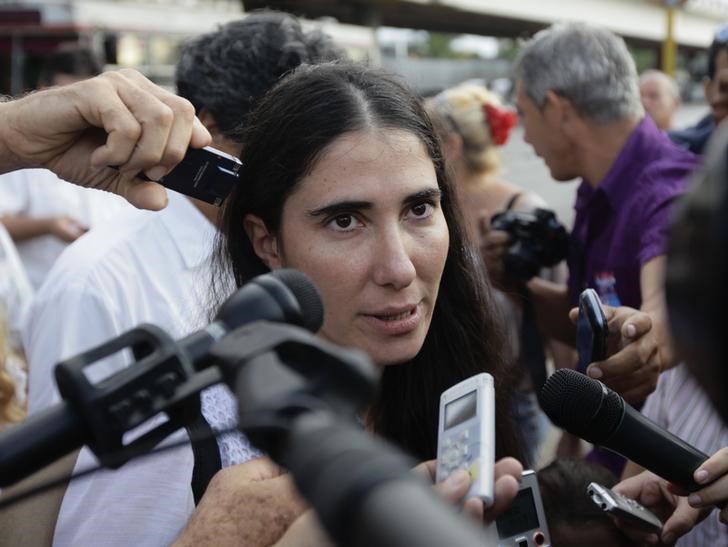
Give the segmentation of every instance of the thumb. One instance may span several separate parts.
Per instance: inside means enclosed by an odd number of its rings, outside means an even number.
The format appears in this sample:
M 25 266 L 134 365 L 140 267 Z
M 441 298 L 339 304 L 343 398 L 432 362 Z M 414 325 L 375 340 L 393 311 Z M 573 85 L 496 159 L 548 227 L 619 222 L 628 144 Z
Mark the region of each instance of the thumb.
M 573 324 L 576 324 L 578 320 L 579 311 L 578 307 L 573 307 L 569 312 L 569 318 Z
M 468 491 L 471 481 L 469 474 L 463 470 L 459 469 L 455 471 L 444 481 L 435 485 L 435 490 L 444 498 L 452 503 L 457 503 L 461 501 Z
M 165 188 L 161 185 L 157 183 L 148 181 L 137 180 L 126 182 L 127 187 L 125 192 L 122 194 L 129 203 L 140 209 L 146 209 L 154 211 L 160 210 L 166 207 L 168 200 L 167 194 Z

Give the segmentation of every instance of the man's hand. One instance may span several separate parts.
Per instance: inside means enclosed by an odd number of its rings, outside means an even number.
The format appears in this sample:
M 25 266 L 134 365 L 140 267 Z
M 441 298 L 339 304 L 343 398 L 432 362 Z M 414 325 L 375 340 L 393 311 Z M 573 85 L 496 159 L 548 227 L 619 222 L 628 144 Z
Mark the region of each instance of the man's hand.
M 193 106 L 187 101 L 157 86 L 136 71 L 127 69 L 108 73 L 80 82 L 31 94 L 21 99 L 0 104 L 0 173 L 22 168 L 35 167 L 48 168 L 61 178 L 80 185 L 110 191 L 121 195 L 137 207 L 159 210 L 166 205 L 166 192 L 160 185 L 140 179 L 136 176 L 143 171 L 150 179 L 157 180 L 172 169 L 183 157 L 189 146 L 198 148 L 209 144 L 211 136 L 195 116 Z
M 628 535 L 640 545 L 673 545 L 679 537 L 683 536 L 708 515 L 710 511 L 695 509 L 689 505 L 686 498 L 677 495 L 670 491 L 667 481 L 648 471 L 643 472 L 625 480 L 613 487 L 614 491 L 637 501 L 656 515 L 663 523 L 663 528 L 660 535 L 641 532 L 617 520 L 617 525 Z
M 490 279 L 494 286 L 502 290 L 508 290 L 509 284 L 504 267 L 504 258 L 511 243 L 511 235 L 506 231 L 488 229 L 487 232 L 483 232 L 480 247 L 481 255 L 485 264 Z
M 324 530 L 318 518 L 313 509 L 309 509 L 296 519 L 283 536 L 273 547 L 332 547 L 334 545 Z
M 642 402 L 655 389 L 661 368 L 658 351 L 658 343 L 652 331 L 652 321 L 649 314 L 627 307 L 614 308 L 609 306 L 603 306 L 608 321 L 609 333 L 608 347 L 609 357 L 604 361 L 593 363 L 587 368 L 587 375 L 601 381 L 618 393 L 630 404 Z M 578 308 L 570 310 L 570 318 L 575 324 L 578 317 Z
M 464 500 L 463 507 L 464 512 L 481 522 L 489 523 L 495 520 L 513 501 L 518 493 L 520 481 L 523 469 L 521 464 L 514 458 L 507 457 L 497 461 L 494 470 L 495 479 L 494 486 L 494 502 L 492 506 L 485 508 L 481 499 L 477 498 L 471 498 Z M 469 489 L 472 482 L 467 472 L 459 470 L 451 474 L 448 479 L 434 486 L 437 492 L 447 500 L 454 504 L 462 502 Z M 414 468 L 415 472 L 430 482 L 434 484 L 436 473 L 436 460 L 430 460 L 420 464 Z
M 181 535 L 174 543 L 175 547 L 195 546 L 236 547 L 256 547 L 273 544 L 280 539 L 291 524 L 305 510 L 305 505 L 298 495 L 289 476 L 267 458 L 261 458 L 223 469 L 213 477 L 203 497 Z
M 698 509 L 708 509 L 716 506 L 720 511 L 720 521 L 728 526 L 728 447 L 724 447 L 715 453 L 699 467 L 694 474 L 694 478 L 697 483 L 706 486 L 698 491 L 689 494 L 688 501 L 691 506 Z M 671 484 L 670 491 L 675 493 L 688 495 L 683 491 Z

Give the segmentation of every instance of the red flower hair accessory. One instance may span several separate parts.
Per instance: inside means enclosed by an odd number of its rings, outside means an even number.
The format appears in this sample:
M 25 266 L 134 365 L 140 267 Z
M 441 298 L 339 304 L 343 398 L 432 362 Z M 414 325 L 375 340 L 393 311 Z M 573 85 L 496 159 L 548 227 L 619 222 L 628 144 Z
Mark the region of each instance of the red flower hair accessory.
M 518 119 L 516 113 L 510 109 L 500 108 L 488 103 L 483 103 L 483 111 L 490 129 L 491 136 L 494 143 L 500 146 L 507 142 L 511 130 L 516 124 Z

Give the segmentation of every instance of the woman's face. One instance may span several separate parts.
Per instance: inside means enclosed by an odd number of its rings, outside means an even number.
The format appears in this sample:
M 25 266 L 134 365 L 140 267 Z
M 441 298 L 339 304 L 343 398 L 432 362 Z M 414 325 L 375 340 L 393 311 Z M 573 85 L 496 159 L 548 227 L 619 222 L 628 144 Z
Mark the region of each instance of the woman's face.
M 448 229 L 440 204 L 440 193 L 433 164 L 423 144 L 412 133 L 386 129 L 351 133 L 339 138 L 330 145 L 284 204 L 280 232 L 272 244 L 274 259 L 269 262 L 269 267 L 289 267 L 299 269 L 310 276 L 322 293 L 326 319 L 319 334 L 332 342 L 365 350 L 378 365 L 397 364 L 413 358 L 421 349 L 431 321 L 449 245 Z

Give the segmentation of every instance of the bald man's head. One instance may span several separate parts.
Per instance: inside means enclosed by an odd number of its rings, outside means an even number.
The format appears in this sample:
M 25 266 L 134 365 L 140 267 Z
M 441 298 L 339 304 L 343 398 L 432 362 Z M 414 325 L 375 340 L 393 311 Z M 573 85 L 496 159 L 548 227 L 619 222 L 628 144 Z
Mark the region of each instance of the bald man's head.
M 665 73 L 658 70 L 649 70 L 640 75 L 640 91 L 642 103 L 646 111 L 661 130 L 667 130 L 671 129 L 673 115 L 680 105 L 679 89 L 675 81 Z

